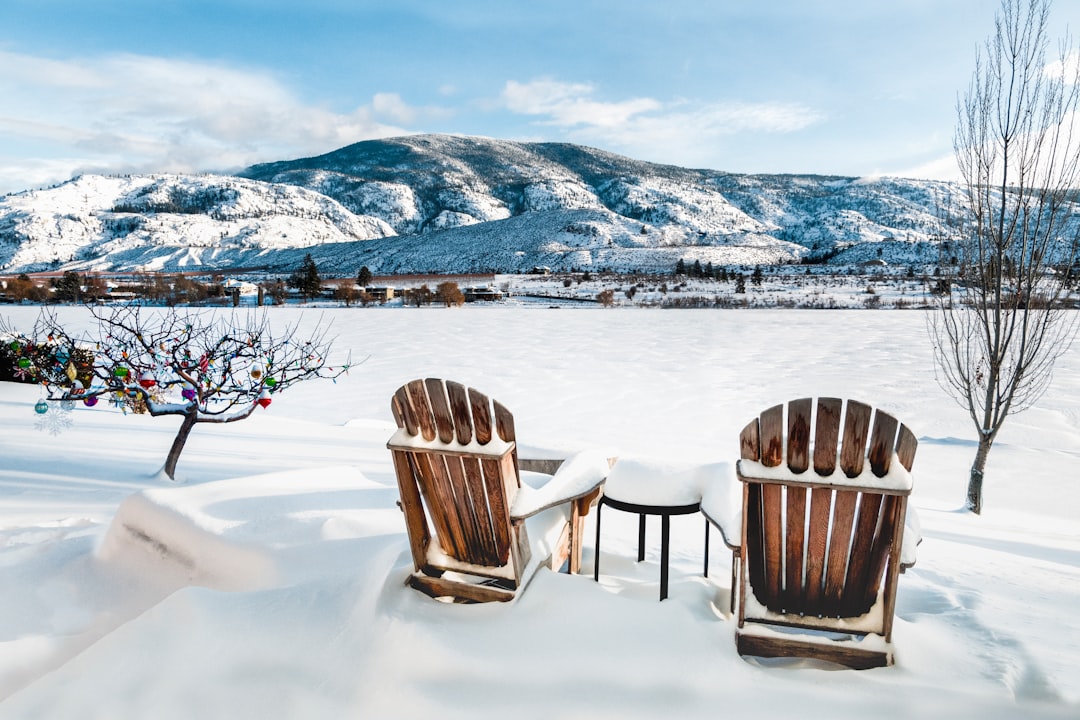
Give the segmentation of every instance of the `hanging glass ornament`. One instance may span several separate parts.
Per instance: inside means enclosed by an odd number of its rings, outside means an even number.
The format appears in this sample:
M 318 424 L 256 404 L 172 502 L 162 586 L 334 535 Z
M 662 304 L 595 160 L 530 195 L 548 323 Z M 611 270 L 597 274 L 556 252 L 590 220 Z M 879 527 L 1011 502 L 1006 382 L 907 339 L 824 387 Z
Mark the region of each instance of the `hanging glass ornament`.
M 36 402 L 34 409 L 35 413 L 42 415 L 48 412 L 49 408 L 48 403 L 43 399 L 41 399 Z
M 115 368 L 113 372 L 114 376 L 121 379 L 126 378 L 129 374 L 128 368 L 121 366 Z
M 274 388 L 277 384 L 276 379 L 268 375 L 265 380 L 265 384 L 267 387 Z
M 21 347 L 19 341 L 12 341 L 9 346 L 11 351 L 16 353 L 20 351 Z
M 31 361 L 27 358 L 20 358 L 17 363 L 19 368 L 27 369 L 31 365 Z
M 272 400 L 269 393 L 265 389 L 258 397 L 255 402 L 263 408 L 267 407 L 271 404 Z
M 70 381 L 75 381 L 77 377 L 77 371 L 73 363 L 68 362 L 65 372 Z
M 182 390 L 181 394 L 183 398 L 190 401 L 195 399 L 197 393 L 194 388 L 187 387 Z
M 148 389 L 154 387 L 156 384 L 156 379 L 152 376 L 148 374 L 144 374 L 139 377 L 138 383 L 141 386 Z
M 90 396 L 83 400 L 84 405 L 88 407 L 93 407 L 97 404 L 98 400 L 97 396 Z
M 255 365 L 250 369 L 250 374 L 253 379 L 257 381 L 262 377 L 263 373 L 261 366 Z

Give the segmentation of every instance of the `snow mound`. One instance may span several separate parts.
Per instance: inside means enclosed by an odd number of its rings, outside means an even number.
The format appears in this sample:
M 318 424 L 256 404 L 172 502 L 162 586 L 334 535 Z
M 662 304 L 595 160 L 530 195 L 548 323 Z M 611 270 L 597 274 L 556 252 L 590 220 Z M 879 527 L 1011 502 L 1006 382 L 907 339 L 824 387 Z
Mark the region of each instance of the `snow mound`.
M 368 484 L 362 474 L 352 466 L 323 469 L 315 480 L 309 471 L 292 471 L 225 480 L 190 486 L 148 489 L 133 494 L 121 503 L 97 554 L 103 561 L 157 574 L 181 584 L 193 584 L 224 591 L 246 591 L 274 586 L 284 581 L 283 551 L 340 535 L 338 513 L 348 506 L 348 492 Z

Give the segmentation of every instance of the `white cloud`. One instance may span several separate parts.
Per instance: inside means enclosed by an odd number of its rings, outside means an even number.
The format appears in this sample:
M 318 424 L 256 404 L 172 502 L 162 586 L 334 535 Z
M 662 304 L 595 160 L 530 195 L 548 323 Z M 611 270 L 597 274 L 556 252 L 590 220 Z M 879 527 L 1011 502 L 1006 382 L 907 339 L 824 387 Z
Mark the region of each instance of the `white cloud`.
M 504 88 L 502 97 L 508 110 L 519 114 L 549 116 L 547 123 L 566 127 L 587 126 L 614 128 L 626 123 L 632 118 L 643 113 L 660 109 L 660 103 L 652 99 L 640 98 L 614 103 L 590 100 L 593 89 L 590 85 L 561 83 L 553 80 L 537 80 L 528 83 L 508 82 Z
M 0 51 L 0 160 L 0 193 L 64 179 L 76 172 L 192 171 L 236 168 L 255 162 L 324 152 L 363 139 L 406 134 L 404 127 L 421 118 L 437 114 L 435 108 L 412 109 L 396 94 L 381 94 L 347 114 L 305 104 L 271 74 L 206 62 L 127 55 L 58 60 Z
M 617 102 L 602 102 L 593 99 L 594 86 L 580 83 L 563 83 L 548 78 L 524 83 L 509 81 L 502 92 L 503 105 L 513 113 L 535 116 L 540 124 L 562 126 L 570 140 L 619 150 L 640 158 L 662 158 L 667 162 L 698 166 L 716 158 L 716 151 L 708 149 L 740 133 L 792 133 L 823 121 L 825 116 L 818 111 L 796 103 L 753 103 L 747 102 L 699 103 L 683 100 L 665 103 L 649 98 L 638 98 Z
M 954 154 L 950 153 L 913 167 L 896 172 L 882 173 L 876 173 L 917 179 L 949 181 L 960 181 L 962 177 Z
M 1046 76 L 1058 79 L 1064 79 L 1067 84 L 1071 84 L 1080 78 L 1080 52 L 1073 51 L 1065 57 L 1051 62 L 1044 66 L 1043 71 Z

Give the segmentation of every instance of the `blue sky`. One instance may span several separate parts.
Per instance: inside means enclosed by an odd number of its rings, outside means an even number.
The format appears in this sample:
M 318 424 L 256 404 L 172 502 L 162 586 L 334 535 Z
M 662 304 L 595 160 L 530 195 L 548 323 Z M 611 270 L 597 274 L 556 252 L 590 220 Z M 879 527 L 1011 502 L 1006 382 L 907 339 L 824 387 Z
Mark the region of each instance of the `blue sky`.
M 652 2 L 629 0 L 395 0 L 384 2 L 348 0 L 3 0 L 0 9 L 0 193 L 61 181 L 81 172 L 229 171 L 253 163 L 321 154 L 360 140 L 421 132 L 443 132 L 508 139 L 581 143 L 645 160 L 729 171 L 945 177 L 950 175 L 956 96 L 969 82 L 977 46 L 992 31 L 996 0 L 671 0 Z M 1053 37 L 1080 25 L 1080 1 L 1058 0 L 1053 12 Z

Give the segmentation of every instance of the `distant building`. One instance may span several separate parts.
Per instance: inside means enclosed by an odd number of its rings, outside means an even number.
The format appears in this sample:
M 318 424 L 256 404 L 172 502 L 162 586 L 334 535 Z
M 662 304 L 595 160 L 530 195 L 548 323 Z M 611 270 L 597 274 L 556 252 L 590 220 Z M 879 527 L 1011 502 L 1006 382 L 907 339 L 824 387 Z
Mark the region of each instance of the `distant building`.
M 367 287 L 365 290 L 372 298 L 374 300 L 381 303 L 394 299 L 395 295 L 395 288 L 387 286 L 380 286 L 376 287 Z
M 462 290 L 464 296 L 465 302 L 488 301 L 493 301 L 502 299 L 503 293 L 491 287 L 467 287 Z
M 253 295 L 258 295 L 258 285 L 254 283 L 238 280 L 234 278 L 230 278 L 222 283 L 222 287 L 225 289 L 226 293 L 232 293 L 238 291 L 240 296 Z

